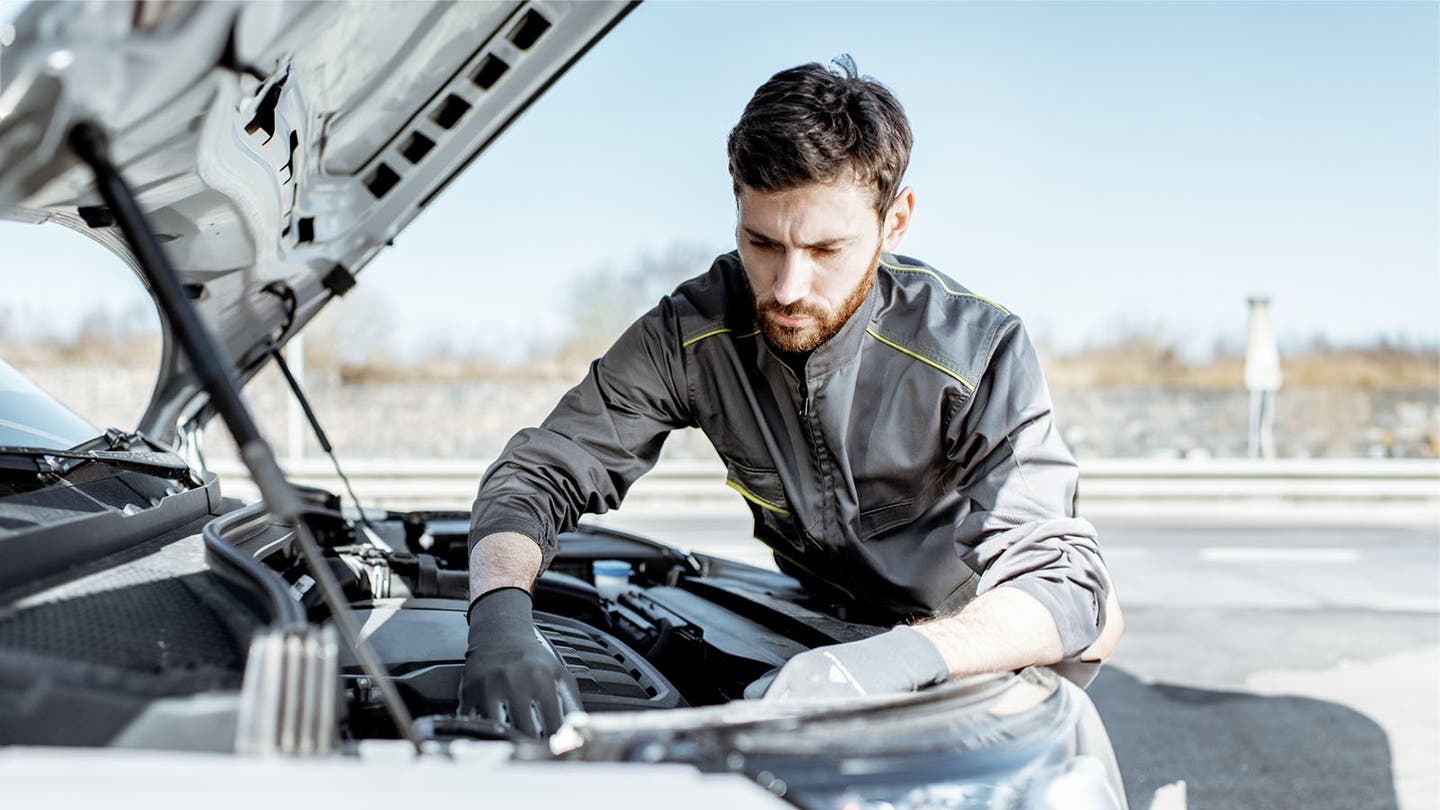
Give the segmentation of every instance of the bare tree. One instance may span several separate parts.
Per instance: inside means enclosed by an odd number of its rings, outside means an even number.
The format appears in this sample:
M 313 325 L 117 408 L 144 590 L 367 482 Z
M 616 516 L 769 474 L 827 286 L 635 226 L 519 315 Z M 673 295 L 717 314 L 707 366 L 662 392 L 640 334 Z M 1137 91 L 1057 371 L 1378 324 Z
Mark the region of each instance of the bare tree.
M 644 252 L 627 268 L 602 267 L 587 272 L 572 285 L 568 304 L 573 330 L 568 342 L 609 344 L 632 322 L 685 280 L 705 272 L 718 251 L 692 243 L 675 243 L 658 252 Z

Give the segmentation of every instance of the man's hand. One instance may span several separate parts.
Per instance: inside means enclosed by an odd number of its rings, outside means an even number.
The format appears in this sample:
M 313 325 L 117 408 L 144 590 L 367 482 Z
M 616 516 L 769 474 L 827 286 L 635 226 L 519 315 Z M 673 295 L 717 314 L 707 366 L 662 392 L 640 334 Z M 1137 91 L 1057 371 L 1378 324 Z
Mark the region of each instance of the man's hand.
M 574 678 L 539 634 L 533 619 L 532 596 L 522 588 L 506 587 L 486 593 L 472 603 L 469 612 L 469 642 L 460 694 L 460 714 L 477 714 L 510 726 L 522 733 L 537 736 L 548 736 L 559 728 L 566 713 L 580 708 L 578 687 Z
M 859 695 L 910 692 L 945 680 L 949 673 L 945 660 L 936 646 L 920 633 L 906 626 L 900 626 L 879 635 L 859 641 L 817 648 L 795 656 L 786 663 L 764 694 L 764 699 L 853 697 Z

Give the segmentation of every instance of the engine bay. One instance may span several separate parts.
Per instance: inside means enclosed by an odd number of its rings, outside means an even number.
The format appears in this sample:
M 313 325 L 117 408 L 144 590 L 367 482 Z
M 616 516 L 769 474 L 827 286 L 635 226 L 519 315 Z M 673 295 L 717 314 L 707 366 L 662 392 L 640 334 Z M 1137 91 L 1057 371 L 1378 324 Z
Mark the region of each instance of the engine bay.
M 868 637 L 884 628 L 842 618 L 845 606 L 822 603 L 785 574 L 705 555 L 693 555 L 649 539 L 606 528 L 585 525 L 560 537 L 560 551 L 533 587 L 537 629 L 578 681 L 583 709 L 592 713 L 716 705 L 742 698 L 746 686 L 808 648 Z M 361 634 L 377 654 L 412 714 L 439 728 L 460 728 L 450 721 L 456 711 L 467 638 L 469 514 L 464 512 L 388 512 L 356 521 L 341 515 L 332 494 L 311 490 L 310 523 L 361 627 Z M 345 709 L 344 730 L 354 740 L 398 735 L 374 685 L 349 653 L 342 650 L 340 663 Z M 281 574 L 305 607 L 312 623 L 330 619 L 301 560 L 283 541 L 260 545 L 257 559 Z M 597 572 L 618 567 L 630 574 L 597 588 Z
M 0 611 L 0 679 L 22 696 L 0 710 L 0 743 L 164 746 L 177 729 L 206 727 L 205 739 L 188 744 L 205 750 L 231 747 L 255 656 L 253 644 L 271 627 L 328 629 L 336 623 L 297 544 L 295 527 L 274 518 L 261 502 L 220 501 L 211 480 L 186 518 L 176 510 L 175 526 L 124 552 L 98 558 L 11 591 Z M 621 531 L 583 525 L 560 537 L 559 551 L 533 588 L 536 628 L 578 683 L 582 707 L 588 714 L 713 706 L 741 699 L 747 686 L 805 649 L 868 637 L 884 628 L 856 621 L 843 605 L 827 604 L 785 574 L 680 549 Z M 493 729 L 456 716 L 468 636 L 468 512 L 342 512 L 335 493 L 301 487 L 305 519 L 356 623 L 390 683 L 378 685 L 346 645 L 335 645 L 335 674 L 324 688 L 337 694 L 338 742 L 402 737 L 380 691 L 393 685 L 413 718 L 425 720 L 434 737 L 499 736 Z M 132 730 L 146 716 L 159 717 L 142 735 Z M 283 679 L 266 688 L 277 694 L 294 691 Z M 197 695 L 219 698 L 199 714 Z M 65 540 L 67 535 L 41 532 L 34 540 Z

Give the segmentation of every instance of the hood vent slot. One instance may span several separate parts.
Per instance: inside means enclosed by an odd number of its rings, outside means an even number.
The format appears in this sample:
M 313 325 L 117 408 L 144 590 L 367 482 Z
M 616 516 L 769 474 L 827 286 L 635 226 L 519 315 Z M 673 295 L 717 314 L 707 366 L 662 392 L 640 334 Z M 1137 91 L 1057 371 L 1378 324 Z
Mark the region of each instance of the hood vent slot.
M 476 71 L 472 74 L 471 79 L 476 86 L 483 90 L 488 90 L 509 70 L 509 64 L 493 54 L 487 54 Z
M 436 124 L 447 130 L 453 128 L 459 121 L 471 108 L 470 104 L 454 94 L 450 94 L 437 110 L 432 113 L 431 118 Z
M 382 162 L 376 166 L 374 171 L 366 181 L 366 185 L 372 195 L 378 199 L 383 197 L 401 180 L 400 176 L 386 164 Z
M 409 139 L 400 151 L 405 158 L 413 164 L 418 164 L 431 149 L 435 146 L 435 142 L 417 131 L 412 133 Z
M 551 23 L 536 10 L 532 8 L 527 10 L 520 21 L 513 27 L 508 36 L 509 41 L 520 50 L 527 50 L 532 47 L 545 32 L 551 27 Z

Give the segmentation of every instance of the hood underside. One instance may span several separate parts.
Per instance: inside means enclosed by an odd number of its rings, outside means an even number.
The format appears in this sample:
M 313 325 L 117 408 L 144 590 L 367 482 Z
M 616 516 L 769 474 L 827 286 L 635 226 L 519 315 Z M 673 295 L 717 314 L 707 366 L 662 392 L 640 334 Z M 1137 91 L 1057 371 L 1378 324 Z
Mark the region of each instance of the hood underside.
M 328 301 L 353 286 L 355 275 L 542 92 L 631 9 L 631 2 L 470 2 L 381 2 L 265 3 L 91 2 L 29 4 L 13 19 L 14 43 L 3 52 L 0 92 L 0 217 L 34 223 L 55 223 L 81 231 L 136 266 L 95 189 L 91 175 L 66 148 L 68 131 L 79 121 L 94 121 L 109 133 L 113 156 L 205 320 L 245 380 Z M 162 441 L 175 441 L 180 427 L 209 417 L 203 392 L 185 360 L 178 356 L 167 329 L 161 372 L 139 429 Z

